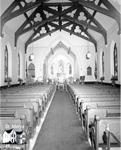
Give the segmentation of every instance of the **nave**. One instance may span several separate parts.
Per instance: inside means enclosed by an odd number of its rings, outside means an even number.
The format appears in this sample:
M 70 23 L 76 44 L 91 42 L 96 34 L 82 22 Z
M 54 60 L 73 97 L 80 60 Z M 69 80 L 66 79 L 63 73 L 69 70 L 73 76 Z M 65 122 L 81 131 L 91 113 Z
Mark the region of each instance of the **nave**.
M 120 105 L 121 107 L 120 98 L 120 88 L 115 86 L 100 84 L 82 84 L 75 83 L 71 84 L 62 85 L 48 84 L 39 84 L 23 85 L 16 87 L 12 87 L 3 89 L 1 90 L 0 123 L 0 150 L 39 150 L 40 148 L 43 150 L 56 150 L 60 149 L 67 150 L 92 150 L 102 150 L 107 148 L 110 150 L 120 150 L 121 146 L 120 131 L 121 118 Z M 104 137 L 105 132 L 105 139 Z
M 76 149 L 85 150 L 121 150 L 121 132 L 120 128 L 121 122 L 121 102 L 120 98 L 121 74 L 121 50 L 120 46 L 121 38 L 121 0 L 0 0 L 0 24 L 1 22 L 0 31 L 0 150 L 32 150 L 36 149 L 45 150 L 60 150 Z
M 34 150 L 40 150 L 40 148 L 43 150 L 91 150 L 91 147 L 90 147 L 85 134 L 81 126 L 81 122 L 80 122 L 75 110 L 74 107 L 72 100 L 70 98 L 69 94 L 64 91 L 57 91 L 55 94 L 54 98 L 51 105 L 44 123 L 42 128 L 38 136 L 37 140 L 35 144 Z

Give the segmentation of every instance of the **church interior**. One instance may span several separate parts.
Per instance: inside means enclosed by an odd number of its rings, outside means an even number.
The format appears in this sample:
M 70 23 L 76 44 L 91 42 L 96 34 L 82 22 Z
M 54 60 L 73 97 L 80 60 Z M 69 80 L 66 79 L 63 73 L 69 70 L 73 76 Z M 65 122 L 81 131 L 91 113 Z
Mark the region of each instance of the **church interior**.
M 121 0 L 0 0 L 0 22 L 1 26 L 0 31 L 0 150 L 121 150 L 121 101 L 120 97 L 121 73 L 121 52 L 120 48 L 121 36 Z

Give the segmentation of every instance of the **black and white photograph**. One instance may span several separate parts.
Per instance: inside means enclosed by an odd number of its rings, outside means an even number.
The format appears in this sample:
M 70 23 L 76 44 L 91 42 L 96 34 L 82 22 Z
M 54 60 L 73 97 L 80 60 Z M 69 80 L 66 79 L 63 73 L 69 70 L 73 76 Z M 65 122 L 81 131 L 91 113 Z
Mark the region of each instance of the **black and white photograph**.
M 121 150 L 121 62 L 121 0 L 0 0 L 0 150 Z

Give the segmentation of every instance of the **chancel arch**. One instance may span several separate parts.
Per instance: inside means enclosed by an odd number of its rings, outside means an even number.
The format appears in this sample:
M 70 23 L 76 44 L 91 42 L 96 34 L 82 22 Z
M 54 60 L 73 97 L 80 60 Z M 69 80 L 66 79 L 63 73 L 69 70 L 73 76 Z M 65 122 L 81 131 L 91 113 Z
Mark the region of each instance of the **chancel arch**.
M 50 51 L 46 57 L 44 63 L 44 68 L 43 66 L 44 72 L 44 79 L 51 78 L 55 79 L 56 77 L 56 79 L 61 75 L 65 76 L 63 77 L 65 78 L 69 78 L 70 76 L 74 78 L 75 78 L 75 74 L 76 60 L 76 55 L 72 52 L 70 47 L 67 47 L 64 43 L 60 41 L 56 46 L 50 49 Z

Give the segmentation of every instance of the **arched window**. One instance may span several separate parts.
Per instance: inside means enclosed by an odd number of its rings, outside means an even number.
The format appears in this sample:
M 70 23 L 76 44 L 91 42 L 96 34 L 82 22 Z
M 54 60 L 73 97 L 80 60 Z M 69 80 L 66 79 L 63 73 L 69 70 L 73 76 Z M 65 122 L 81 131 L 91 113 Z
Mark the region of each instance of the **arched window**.
M 18 77 L 20 77 L 20 54 L 18 52 Z
M 70 63 L 69 68 L 69 74 L 72 74 L 72 67 Z
M 118 64 L 117 51 L 117 47 L 115 43 L 113 55 L 114 57 L 114 76 L 118 78 Z
M 8 76 L 8 49 L 6 45 L 5 50 L 4 59 L 5 63 L 4 66 L 5 78 L 9 77 Z
M 102 74 L 104 77 L 104 52 L 102 52 Z
M 53 75 L 54 74 L 53 69 L 54 69 L 52 64 L 51 69 L 51 75 Z
M 95 59 L 95 69 L 94 76 L 95 74 L 95 79 L 97 79 L 97 61 Z
M 28 77 L 27 66 L 27 60 L 26 63 L 26 77 Z
M 89 67 L 87 67 L 87 75 L 90 76 L 92 75 L 92 69 L 89 65 Z
M 35 76 L 35 66 L 32 62 L 30 65 L 29 63 L 28 70 L 28 76 L 34 78 Z

